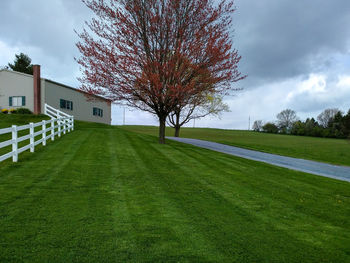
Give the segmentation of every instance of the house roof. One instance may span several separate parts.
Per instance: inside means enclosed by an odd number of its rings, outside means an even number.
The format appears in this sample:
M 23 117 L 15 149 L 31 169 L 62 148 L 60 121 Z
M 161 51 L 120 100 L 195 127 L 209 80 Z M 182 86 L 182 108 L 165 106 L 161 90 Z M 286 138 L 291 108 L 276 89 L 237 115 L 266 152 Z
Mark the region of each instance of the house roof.
M 83 93 L 89 96 L 96 97 L 96 98 L 111 102 L 112 100 L 96 95 L 88 93 L 79 89 L 75 88 L 72 87 L 58 82 L 56 82 L 52 80 L 44 78 L 41 78 L 41 80 L 47 81 L 52 83 L 78 92 Z M 6 69 L 1 69 L 0 72 L 4 71 L 7 72 L 17 74 L 28 77 L 32 77 L 33 79 L 33 75 L 25 73 L 14 71 Z
M 66 88 L 82 93 L 83 93 L 89 96 L 96 97 L 96 98 L 111 102 L 111 100 L 94 94 L 91 94 L 89 93 L 76 88 L 71 87 L 67 85 L 53 81 L 49 79 L 44 78 L 40 78 L 46 81 L 50 82 L 54 84 L 59 85 Z
M 15 71 L 7 69 L 1 69 L 0 72 L 4 71 L 5 72 L 13 73 L 29 77 L 33 77 L 33 75 L 25 73 Z

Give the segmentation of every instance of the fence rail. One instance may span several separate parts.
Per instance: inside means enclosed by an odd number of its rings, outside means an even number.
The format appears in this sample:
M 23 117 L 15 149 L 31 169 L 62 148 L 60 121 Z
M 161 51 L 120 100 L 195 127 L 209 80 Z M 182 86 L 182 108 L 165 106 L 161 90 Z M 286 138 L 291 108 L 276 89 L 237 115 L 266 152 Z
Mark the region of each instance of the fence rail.
M 46 147 L 46 142 L 49 140 L 54 141 L 56 136 L 61 137 L 61 135 L 74 130 L 74 117 L 58 110 L 46 104 L 45 103 L 45 108 L 44 113 L 50 117 L 51 117 L 51 120 L 44 120 L 40 122 L 34 123 L 29 123 L 29 124 L 20 126 L 14 125 L 8 128 L 0 129 L 0 135 L 11 134 L 11 139 L 0 142 L 0 149 L 7 147 L 12 146 L 12 150 L 0 156 L 0 162 L 12 157 L 13 162 L 17 162 L 19 154 L 27 150 L 31 152 L 35 152 L 35 148 L 39 143 Z M 18 132 L 28 130 L 29 132 L 28 134 L 20 136 Z M 19 148 L 19 143 L 28 140 L 29 140 L 29 144 L 25 144 Z M 36 131 L 34 129 L 40 126 L 40 129 Z M 37 139 L 38 135 L 40 139 Z

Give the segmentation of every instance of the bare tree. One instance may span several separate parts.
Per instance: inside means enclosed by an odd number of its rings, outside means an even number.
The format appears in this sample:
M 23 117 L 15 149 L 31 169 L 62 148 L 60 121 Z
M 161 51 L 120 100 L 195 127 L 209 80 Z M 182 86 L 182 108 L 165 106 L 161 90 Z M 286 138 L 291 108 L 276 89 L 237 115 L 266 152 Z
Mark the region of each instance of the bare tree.
M 258 132 L 262 131 L 263 124 L 262 120 L 258 120 L 254 121 L 252 128 L 253 130 Z
M 297 121 L 298 119 L 296 112 L 290 109 L 285 109 L 287 110 L 284 110 L 277 115 L 278 125 L 279 128 L 281 132 L 287 132 L 287 133 L 291 130 L 293 123 Z
M 229 112 L 229 106 L 223 102 L 223 98 L 221 96 L 204 95 L 198 96 L 193 98 L 190 102 L 188 102 L 183 105 L 179 104 L 175 109 L 168 117 L 168 123 L 171 127 L 175 128 L 175 137 L 179 137 L 180 132 L 180 128 L 191 120 L 205 117 L 209 115 L 220 117 L 222 112 Z
M 341 111 L 340 110 L 336 108 L 328 108 L 330 109 L 325 109 L 322 113 L 318 115 L 317 119 L 320 125 L 325 128 L 327 127 L 330 121 L 332 121 L 337 113 Z

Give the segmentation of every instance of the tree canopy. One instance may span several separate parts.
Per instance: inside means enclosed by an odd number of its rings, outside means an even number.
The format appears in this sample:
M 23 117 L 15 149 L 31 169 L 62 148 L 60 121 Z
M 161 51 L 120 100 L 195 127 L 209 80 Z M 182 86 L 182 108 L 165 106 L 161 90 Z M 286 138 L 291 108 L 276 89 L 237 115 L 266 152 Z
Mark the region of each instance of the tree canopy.
M 329 124 L 334 118 L 337 113 L 341 111 L 340 110 L 336 108 L 328 108 L 330 109 L 326 109 L 321 113 L 317 116 L 317 121 L 318 119 L 319 124 L 325 128 L 329 125 Z
M 33 75 L 33 66 L 31 63 L 31 58 L 27 55 L 23 53 L 21 53 L 15 55 L 15 59 L 13 63 L 14 64 L 8 63 L 9 68 L 15 71 Z
M 298 118 L 295 111 L 290 109 L 288 109 L 281 111 L 277 116 L 277 117 L 279 129 L 284 130 L 284 133 L 289 133 L 292 127 L 293 123 L 297 121 L 298 119 Z
M 223 102 L 223 98 L 214 94 L 199 94 L 193 97 L 191 101 L 181 104 L 180 104 L 169 114 L 168 119 L 168 124 L 175 129 L 175 137 L 179 137 L 180 131 L 180 127 L 187 123 L 191 120 L 197 119 L 205 117 L 209 115 L 219 117 L 221 117 L 221 113 L 225 112 L 229 112 L 229 106 Z
M 159 143 L 165 143 L 165 127 L 167 116 L 181 105 L 188 105 L 197 96 L 208 94 L 225 95 L 232 87 L 232 83 L 244 78 L 238 70 L 238 64 L 241 58 L 233 47 L 233 43 L 229 34 L 234 9 L 233 0 L 222 0 L 218 1 L 208 0 L 121 0 L 117 1 L 93 0 L 82 0 L 97 16 L 87 23 L 89 30 L 85 29 L 79 35 L 81 41 L 76 44 L 81 53 L 81 57 L 76 60 L 81 66 L 83 73 L 81 89 L 93 94 L 98 94 L 109 98 L 114 101 L 123 101 L 129 106 L 155 114 L 159 120 Z

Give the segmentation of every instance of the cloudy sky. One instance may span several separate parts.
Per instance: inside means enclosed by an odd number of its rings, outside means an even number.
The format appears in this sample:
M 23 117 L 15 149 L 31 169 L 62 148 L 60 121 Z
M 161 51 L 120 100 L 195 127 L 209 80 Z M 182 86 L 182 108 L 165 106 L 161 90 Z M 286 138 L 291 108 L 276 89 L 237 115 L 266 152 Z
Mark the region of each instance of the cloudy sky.
M 326 108 L 335 107 L 347 112 L 350 107 L 350 0 L 306 0 L 302 1 L 280 0 L 236 0 L 237 11 L 234 15 L 234 45 L 239 51 L 242 57 L 240 64 L 240 71 L 249 76 L 235 85 L 243 90 L 225 98 L 225 102 L 229 104 L 231 112 L 223 114 L 222 119 L 206 118 L 195 122 L 196 127 L 214 127 L 232 129 L 247 129 L 249 116 L 252 122 L 258 119 L 265 121 L 274 121 L 277 113 L 286 108 L 294 109 L 302 120 L 311 115 L 315 117 Z M 81 30 L 85 20 L 89 20 L 92 15 L 89 9 L 78 0 L 1 0 L 0 17 L 0 67 L 14 60 L 15 54 L 22 52 L 30 55 L 33 63 L 42 65 L 42 76 L 75 87 L 79 86 L 77 78 L 80 74 L 78 66 L 74 60 L 79 54 L 75 45 L 77 38 L 73 30 Z M 156 119 L 151 115 L 133 110 L 126 109 L 126 124 L 157 124 Z M 113 106 L 113 124 L 123 124 L 123 107 Z

